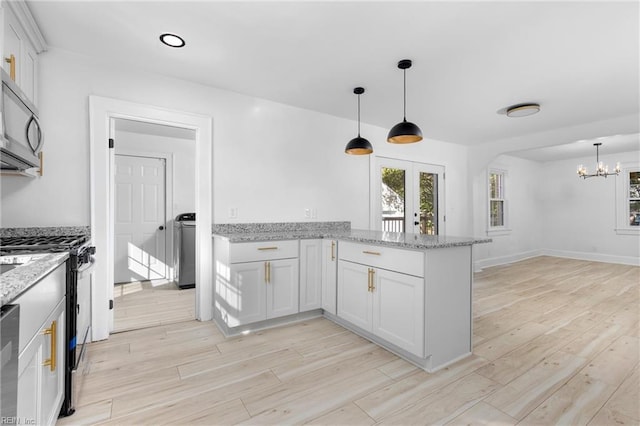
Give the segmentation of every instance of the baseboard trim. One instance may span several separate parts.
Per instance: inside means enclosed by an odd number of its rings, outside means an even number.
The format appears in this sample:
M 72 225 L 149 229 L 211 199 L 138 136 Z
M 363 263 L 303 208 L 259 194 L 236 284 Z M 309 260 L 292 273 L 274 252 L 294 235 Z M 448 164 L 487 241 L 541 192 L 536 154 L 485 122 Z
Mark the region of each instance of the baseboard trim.
M 484 259 L 478 260 L 474 262 L 474 272 L 479 272 L 484 268 L 508 264 L 543 255 L 543 250 L 533 250 L 531 251 L 523 252 L 510 255 Z
M 485 259 L 474 261 L 474 272 L 479 272 L 485 268 L 513 263 L 540 256 L 546 256 L 607 263 L 620 264 L 632 266 L 640 266 L 640 258 L 631 256 L 621 256 L 598 253 L 578 252 L 561 250 L 547 249 L 540 249 L 511 255 Z
M 640 266 L 640 258 L 631 256 L 627 256 L 611 255 L 599 253 L 578 252 L 561 250 L 547 249 L 541 250 L 541 255 L 573 259 L 580 260 L 601 262 L 627 265 L 632 266 Z

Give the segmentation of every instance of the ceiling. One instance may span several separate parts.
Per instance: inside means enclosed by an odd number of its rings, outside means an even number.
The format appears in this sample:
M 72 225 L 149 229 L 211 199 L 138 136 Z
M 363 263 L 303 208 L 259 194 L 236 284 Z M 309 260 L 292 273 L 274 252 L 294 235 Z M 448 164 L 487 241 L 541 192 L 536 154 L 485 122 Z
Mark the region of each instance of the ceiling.
M 469 145 L 504 140 L 515 140 L 513 148 L 564 144 L 597 137 L 640 132 L 639 113 L 640 16 L 638 2 L 515 2 L 328 1 L 324 2 L 116 1 L 27 1 L 49 46 L 112 60 L 120 66 L 141 69 L 350 119 L 356 117 L 356 96 L 351 92 L 355 86 L 364 86 L 367 92 L 361 96 L 363 122 L 389 128 L 402 119 L 402 73 L 396 66 L 399 59 L 413 59 L 413 67 L 407 71 L 407 119 L 418 124 L 427 138 Z M 539 114 L 512 119 L 496 112 L 507 106 L 524 102 L 537 102 L 543 107 Z M 166 48 L 157 39 L 162 32 L 175 32 L 187 40 L 185 49 Z M 615 128 L 598 126 L 596 122 L 614 120 Z

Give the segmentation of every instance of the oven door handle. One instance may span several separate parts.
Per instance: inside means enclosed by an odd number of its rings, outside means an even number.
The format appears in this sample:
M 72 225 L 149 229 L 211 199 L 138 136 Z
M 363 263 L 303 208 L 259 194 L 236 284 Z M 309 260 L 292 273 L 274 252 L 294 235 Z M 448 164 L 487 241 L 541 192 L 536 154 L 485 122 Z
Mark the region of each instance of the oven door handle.
M 95 266 L 95 256 L 90 256 L 90 261 L 82 267 L 78 269 L 77 274 L 78 272 L 78 276 L 81 276 L 86 274 L 92 271 Z

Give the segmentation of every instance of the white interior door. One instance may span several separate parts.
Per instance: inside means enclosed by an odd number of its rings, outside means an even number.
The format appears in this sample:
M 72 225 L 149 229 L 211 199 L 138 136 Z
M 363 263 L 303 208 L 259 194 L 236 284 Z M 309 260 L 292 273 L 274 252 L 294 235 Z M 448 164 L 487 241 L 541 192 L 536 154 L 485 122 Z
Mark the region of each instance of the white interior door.
M 166 278 L 167 273 L 166 256 L 165 179 L 165 159 L 115 154 L 115 212 L 114 216 L 115 236 L 114 283 Z
M 406 232 L 420 234 L 435 235 L 444 234 L 444 168 L 443 166 L 379 157 L 376 160 L 375 180 L 372 201 L 372 209 L 374 220 L 372 225 L 374 229 L 391 232 Z

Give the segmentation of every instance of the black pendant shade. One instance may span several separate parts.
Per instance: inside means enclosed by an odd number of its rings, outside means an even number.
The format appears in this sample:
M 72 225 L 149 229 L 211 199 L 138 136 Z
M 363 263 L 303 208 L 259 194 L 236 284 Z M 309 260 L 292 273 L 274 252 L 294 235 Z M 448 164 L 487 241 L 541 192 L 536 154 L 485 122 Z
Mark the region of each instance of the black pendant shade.
M 373 153 L 373 148 L 370 142 L 366 139 L 360 136 L 360 96 L 365 90 L 361 87 L 356 87 L 353 91 L 358 97 L 358 136 L 349 141 L 345 148 L 345 153 L 352 155 L 365 155 Z
M 404 107 L 403 112 L 403 121 L 392 127 L 388 134 L 387 142 L 391 143 L 400 144 L 405 144 L 418 142 L 423 139 L 421 129 L 415 124 L 406 120 L 406 70 L 412 66 L 412 61 L 408 59 L 406 59 L 399 61 L 398 68 L 403 70 L 404 80 L 403 103 Z

